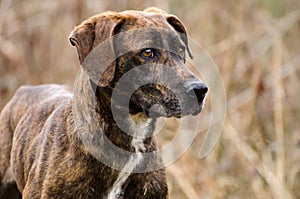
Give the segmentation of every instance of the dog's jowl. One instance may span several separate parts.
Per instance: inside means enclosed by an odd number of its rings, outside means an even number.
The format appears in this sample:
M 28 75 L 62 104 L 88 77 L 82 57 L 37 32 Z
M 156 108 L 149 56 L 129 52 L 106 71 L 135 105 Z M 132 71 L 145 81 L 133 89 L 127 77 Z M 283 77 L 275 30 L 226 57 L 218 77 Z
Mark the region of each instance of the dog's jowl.
M 187 115 L 197 115 L 202 109 L 207 88 L 185 65 L 186 53 L 192 57 L 188 44 L 188 39 L 185 27 L 177 17 L 155 8 L 150 8 L 144 11 L 107 12 L 91 17 L 73 30 L 70 36 L 70 43 L 76 47 L 81 68 L 76 80 L 73 92 L 67 87 L 56 85 L 26 86 L 19 88 L 15 95 L 4 108 L 0 115 L 0 198 L 16 198 L 31 199 L 50 198 L 83 199 L 115 198 L 122 199 L 144 198 L 159 199 L 168 197 L 168 191 L 162 159 L 157 151 L 157 145 L 153 137 L 155 121 L 159 117 L 181 117 Z

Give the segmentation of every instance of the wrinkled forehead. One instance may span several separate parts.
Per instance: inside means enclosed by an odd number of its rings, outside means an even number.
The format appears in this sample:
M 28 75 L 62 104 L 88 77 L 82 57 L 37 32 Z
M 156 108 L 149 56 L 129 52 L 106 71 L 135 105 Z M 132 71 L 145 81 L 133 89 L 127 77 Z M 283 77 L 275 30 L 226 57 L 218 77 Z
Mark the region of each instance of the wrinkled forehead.
M 139 11 L 132 11 L 128 10 L 130 11 L 119 12 L 120 16 L 122 16 L 125 20 L 123 25 L 126 30 L 126 28 L 130 29 L 134 28 L 151 27 L 158 27 L 167 28 L 169 24 L 168 23 L 165 15 L 158 13 L 147 12 Z
M 162 15 L 152 15 L 132 15 L 126 19 L 120 31 L 120 33 L 115 36 L 115 40 L 116 48 L 120 51 L 135 51 L 146 48 L 163 49 L 169 51 L 173 51 L 179 47 L 184 46 L 183 42 L 180 38 L 179 34 L 183 33 L 176 32 L 174 28 L 167 22 L 166 18 Z

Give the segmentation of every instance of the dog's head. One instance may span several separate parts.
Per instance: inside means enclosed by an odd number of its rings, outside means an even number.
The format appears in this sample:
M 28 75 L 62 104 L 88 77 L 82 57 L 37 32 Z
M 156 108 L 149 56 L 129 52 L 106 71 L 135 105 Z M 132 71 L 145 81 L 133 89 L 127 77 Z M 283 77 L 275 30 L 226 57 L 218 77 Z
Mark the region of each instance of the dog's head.
M 186 52 L 192 57 L 188 44 L 188 39 L 186 30 L 182 22 L 176 17 L 156 8 L 150 8 L 144 11 L 126 11 L 118 13 L 108 12 L 95 16 L 85 21 L 80 25 L 71 33 L 70 40 L 71 44 L 77 47 L 80 62 L 83 68 L 88 74 L 91 80 L 91 85 L 98 90 L 99 93 L 103 92 L 107 93 L 120 92 L 119 99 L 129 97 L 129 111 L 132 115 L 137 114 L 142 112 L 151 117 L 179 117 L 190 114 L 196 115 L 201 111 L 204 99 L 208 88 L 185 66 Z M 123 104 L 121 99 L 118 106 L 128 106 L 128 103 Z M 99 45 L 103 47 L 99 51 L 95 50 Z M 89 65 L 89 60 L 94 60 Z

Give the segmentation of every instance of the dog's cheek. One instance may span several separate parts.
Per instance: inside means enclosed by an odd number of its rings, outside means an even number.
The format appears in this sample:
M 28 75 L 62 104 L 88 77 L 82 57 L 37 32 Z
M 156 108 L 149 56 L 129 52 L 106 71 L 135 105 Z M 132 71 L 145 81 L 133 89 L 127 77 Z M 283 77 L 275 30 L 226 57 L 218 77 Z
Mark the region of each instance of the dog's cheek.
M 130 102 L 130 106 L 131 112 L 135 112 L 137 111 L 144 112 L 148 113 L 149 109 L 155 104 L 157 103 L 157 101 L 158 95 L 152 92 L 153 89 L 150 89 L 151 86 L 149 85 L 143 85 L 135 91 L 131 97 Z M 137 109 L 142 109 L 140 110 L 136 110 Z M 134 108 L 135 110 L 133 110 Z
M 133 52 L 129 52 L 119 57 L 116 61 L 116 69 L 115 73 L 114 82 L 120 81 L 119 80 L 121 77 L 126 74 L 129 75 L 126 73 L 130 72 L 130 77 L 135 79 L 141 77 L 142 75 L 142 71 L 135 67 L 139 66 L 141 66 L 144 64 L 141 59 L 137 58 L 137 56 L 135 56 Z M 135 70 L 131 71 L 133 68 Z M 131 80 L 130 82 L 132 82 Z
M 151 106 L 151 102 L 148 97 L 143 91 L 140 87 L 139 89 L 138 89 L 134 92 L 130 98 L 129 107 L 129 112 L 132 114 L 136 114 L 140 112 L 147 112 L 147 111 Z

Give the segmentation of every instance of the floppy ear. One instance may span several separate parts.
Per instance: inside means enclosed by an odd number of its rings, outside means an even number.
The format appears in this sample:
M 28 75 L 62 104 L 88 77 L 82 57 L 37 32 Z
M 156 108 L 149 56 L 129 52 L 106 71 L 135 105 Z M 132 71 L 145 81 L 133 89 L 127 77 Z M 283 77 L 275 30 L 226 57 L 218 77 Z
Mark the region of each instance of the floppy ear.
M 72 31 L 69 39 L 71 44 L 76 47 L 79 58 L 80 63 L 87 74 L 93 82 L 97 85 L 101 87 L 107 86 L 114 76 L 115 68 L 115 58 L 114 52 L 112 38 L 116 32 L 118 25 L 122 24 L 123 18 L 116 13 L 111 12 L 108 12 L 95 16 L 83 22 Z M 101 47 L 101 52 L 97 52 L 91 53 L 100 43 L 100 46 L 103 42 L 105 47 Z M 110 56 L 111 63 L 103 62 L 100 60 L 106 59 L 107 56 Z
M 172 15 L 168 15 L 167 18 L 168 23 L 172 26 L 173 26 L 174 29 L 180 33 L 180 37 L 185 44 L 187 50 L 191 59 L 193 59 L 193 56 L 188 44 L 188 39 L 187 32 L 183 24 L 176 16 Z
M 92 49 L 94 41 L 95 35 L 95 22 L 90 19 L 86 21 L 85 21 L 80 25 L 78 26 L 72 31 L 70 36 L 69 39 L 72 46 L 76 46 L 78 55 L 80 63 L 81 65 L 88 54 Z

